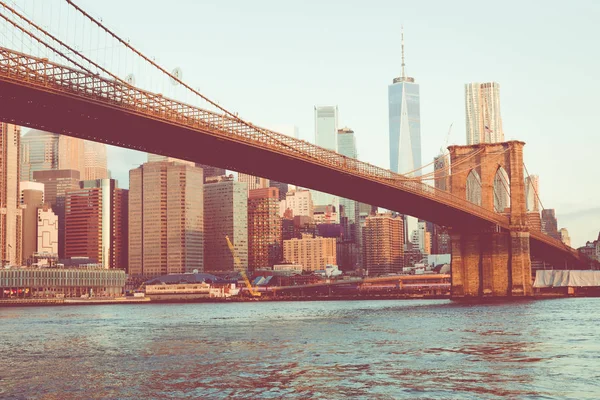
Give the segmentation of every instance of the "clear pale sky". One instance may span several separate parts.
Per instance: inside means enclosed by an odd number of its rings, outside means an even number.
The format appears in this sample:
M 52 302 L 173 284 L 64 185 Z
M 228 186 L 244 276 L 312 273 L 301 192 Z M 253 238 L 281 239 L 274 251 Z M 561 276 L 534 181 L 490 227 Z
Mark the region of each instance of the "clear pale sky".
M 575 247 L 595 238 L 600 228 L 600 191 L 596 180 L 600 130 L 599 112 L 600 74 L 600 0 L 553 1 L 541 0 L 484 2 L 472 0 L 437 1 L 371 0 L 317 1 L 254 0 L 150 1 L 82 0 L 78 3 L 169 69 L 181 67 L 184 79 L 206 95 L 258 125 L 298 125 L 301 138 L 313 141 L 313 105 L 338 104 L 341 125 L 355 130 L 360 159 L 389 169 L 388 152 L 387 87 L 400 72 L 400 25 L 405 29 L 407 74 L 420 83 L 423 162 L 428 164 L 444 144 L 450 123 L 454 123 L 448 144 L 465 144 L 464 83 L 492 81 L 500 82 L 501 110 L 506 138 L 526 141 L 525 160 L 530 173 L 540 175 L 540 195 L 545 208 L 556 208 L 560 227 L 568 227 Z M 145 155 L 111 147 L 108 165 L 122 186 L 127 186 L 129 169 L 145 160 Z

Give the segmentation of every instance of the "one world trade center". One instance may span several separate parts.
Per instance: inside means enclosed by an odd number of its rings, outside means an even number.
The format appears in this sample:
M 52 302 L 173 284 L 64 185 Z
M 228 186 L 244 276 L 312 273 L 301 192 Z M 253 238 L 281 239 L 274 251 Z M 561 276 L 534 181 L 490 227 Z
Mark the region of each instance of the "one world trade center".
M 404 40 L 402 31 L 402 75 L 394 79 L 392 84 L 388 86 L 389 112 L 389 132 L 390 166 L 391 171 L 412 176 L 421 175 L 421 171 L 415 171 L 422 166 L 421 161 L 420 107 L 419 85 L 414 82 L 414 78 L 407 77 L 405 73 L 404 50 Z

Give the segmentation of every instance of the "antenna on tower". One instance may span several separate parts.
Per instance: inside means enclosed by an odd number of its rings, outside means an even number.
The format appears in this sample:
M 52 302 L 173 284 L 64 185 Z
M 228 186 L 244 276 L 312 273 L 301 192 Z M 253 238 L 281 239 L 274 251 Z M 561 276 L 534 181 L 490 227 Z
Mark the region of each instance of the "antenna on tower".
M 401 63 L 402 71 L 402 75 L 401 73 L 402 81 L 405 81 L 406 76 L 405 73 L 405 65 L 404 46 L 404 36 L 403 25 L 401 25 L 401 50 L 402 56 L 401 54 L 402 60 L 402 65 Z

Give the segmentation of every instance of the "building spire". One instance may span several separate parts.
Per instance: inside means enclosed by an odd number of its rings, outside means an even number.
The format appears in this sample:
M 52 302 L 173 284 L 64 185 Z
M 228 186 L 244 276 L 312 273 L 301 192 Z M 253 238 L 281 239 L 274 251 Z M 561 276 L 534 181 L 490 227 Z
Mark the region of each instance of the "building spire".
M 404 46 L 404 34 L 403 25 L 401 25 L 401 45 L 402 61 L 401 68 L 402 66 L 402 71 L 401 78 L 402 76 L 402 81 L 404 81 L 406 80 L 405 69 L 405 65 Z

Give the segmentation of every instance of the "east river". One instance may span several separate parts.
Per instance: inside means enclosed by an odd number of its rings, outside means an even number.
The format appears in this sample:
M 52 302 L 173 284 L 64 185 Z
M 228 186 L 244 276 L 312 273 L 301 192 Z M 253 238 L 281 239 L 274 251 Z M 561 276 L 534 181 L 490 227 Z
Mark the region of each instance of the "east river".
M 128 399 L 177 398 L 255 398 L 390 399 L 397 398 L 420 399 L 553 398 L 600 399 L 600 299 L 578 298 L 481 305 L 465 305 L 444 301 L 267 302 L 260 303 L 74 306 L 0 309 L 0 398 L 78 399 L 95 398 Z

